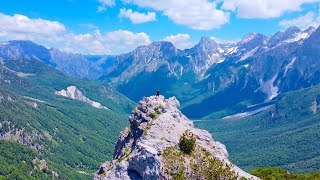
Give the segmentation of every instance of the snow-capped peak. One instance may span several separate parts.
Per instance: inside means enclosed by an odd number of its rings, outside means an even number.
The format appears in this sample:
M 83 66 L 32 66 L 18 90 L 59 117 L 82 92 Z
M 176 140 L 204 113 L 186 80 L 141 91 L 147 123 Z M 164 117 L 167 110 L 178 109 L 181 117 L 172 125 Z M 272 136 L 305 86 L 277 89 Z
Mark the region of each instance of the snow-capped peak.
M 294 37 L 285 41 L 285 42 L 290 43 L 295 42 L 306 39 L 314 32 L 315 32 L 316 29 L 313 27 L 311 27 L 305 30 L 306 31 L 298 32 L 293 35 Z
M 290 43 L 295 42 L 306 39 L 308 38 L 310 34 L 309 34 L 305 32 L 300 32 L 302 33 L 296 33 L 294 37 L 285 41 L 286 43 Z
M 255 38 L 255 36 L 258 34 L 256 33 L 250 33 L 244 37 L 241 41 L 242 43 L 246 43 L 250 41 Z

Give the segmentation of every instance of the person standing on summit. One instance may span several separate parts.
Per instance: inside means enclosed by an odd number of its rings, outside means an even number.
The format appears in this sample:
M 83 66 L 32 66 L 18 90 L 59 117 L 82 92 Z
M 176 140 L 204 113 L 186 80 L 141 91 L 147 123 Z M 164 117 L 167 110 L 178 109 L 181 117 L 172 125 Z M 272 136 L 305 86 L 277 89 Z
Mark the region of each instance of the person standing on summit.
M 157 99 L 159 99 L 160 94 L 160 90 L 157 90 L 156 95 Z

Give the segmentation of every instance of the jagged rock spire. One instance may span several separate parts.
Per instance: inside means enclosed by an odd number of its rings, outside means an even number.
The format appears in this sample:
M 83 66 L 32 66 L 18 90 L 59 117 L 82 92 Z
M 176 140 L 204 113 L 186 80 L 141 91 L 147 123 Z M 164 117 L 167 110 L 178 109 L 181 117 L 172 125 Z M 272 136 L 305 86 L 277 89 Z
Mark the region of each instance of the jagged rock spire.
M 234 179 L 242 177 L 255 179 L 259 179 L 245 172 L 231 163 L 228 159 L 228 154 L 224 145 L 213 140 L 210 133 L 204 130 L 194 128 L 193 123 L 187 117 L 183 115 L 179 109 L 180 104 L 175 97 L 165 99 L 162 95 L 158 98 L 155 96 L 150 96 L 140 101 L 137 108 L 135 108 L 129 118 L 130 126 L 121 132 L 115 148 L 114 160 L 103 164 L 98 172 L 95 174 L 94 179 L 150 179 L 172 179 L 175 173 L 192 179 L 202 177 L 206 177 L 212 175 L 221 175 L 221 178 Z M 196 140 L 196 146 L 193 155 L 186 155 L 180 151 L 178 146 L 180 139 L 185 132 L 192 133 Z M 214 163 L 216 169 L 206 169 L 206 165 Z M 203 163 L 202 167 L 194 169 L 194 167 Z M 209 162 L 204 165 L 203 162 Z

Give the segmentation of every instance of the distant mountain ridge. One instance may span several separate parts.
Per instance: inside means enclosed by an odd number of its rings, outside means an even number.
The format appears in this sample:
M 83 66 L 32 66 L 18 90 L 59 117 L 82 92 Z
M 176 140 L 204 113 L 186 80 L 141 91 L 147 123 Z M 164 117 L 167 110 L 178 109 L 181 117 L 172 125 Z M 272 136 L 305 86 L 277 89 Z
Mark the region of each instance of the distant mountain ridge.
M 277 33 L 270 37 L 255 33 L 250 33 L 238 42 L 233 44 L 220 44 L 207 37 L 202 37 L 199 43 L 190 49 L 182 50 L 175 48 L 173 44 L 166 42 L 155 42 L 149 45 L 142 46 L 130 53 L 118 56 L 112 65 L 107 69 L 101 79 L 108 81 L 116 87 L 121 92 L 136 101 L 146 95 L 150 95 L 158 89 L 162 89 L 164 94 L 168 96 L 176 95 L 182 103 L 182 110 L 188 117 L 195 118 L 199 118 L 210 115 L 212 112 L 216 112 L 226 108 L 234 109 L 234 105 L 241 111 L 242 102 L 247 102 L 251 104 L 261 102 L 272 99 L 281 93 L 318 84 L 320 80 L 319 54 L 315 53 L 319 51 L 316 41 L 318 42 L 320 30 L 311 27 L 303 31 L 296 27 L 290 27 L 286 31 Z M 221 101 L 224 96 L 223 102 L 216 103 L 216 101 Z
M 97 79 L 108 82 L 131 99 L 137 101 L 143 97 L 151 95 L 159 88 L 165 96 L 176 96 L 182 103 L 182 110 L 189 118 L 201 118 L 226 108 L 232 109 L 232 111 L 241 111 L 245 103 L 253 104 L 272 99 L 281 93 L 318 84 L 320 80 L 319 46 L 318 47 L 320 28 L 311 27 L 303 31 L 296 27 L 291 27 L 283 32 L 278 32 L 269 37 L 256 33 L 250 33 L 236 43 L 223 44 L 215 42 L 212 38 L 204 37 L 193 48 L 182 50 L 177 49 L 172 43 L 161 41 L 138 47 L 132 52 L 115 56 L 86 56 L 79 54 L 69 53 L 54 49 L 47 49 L 28 41 L 11 41 L 0 44 L 0 58 L 4 59 L 13 58 L 36 58 L 56 68 L 65 74 L 78 78 Z M 226 102 L 212 103 L 221 100 L 222 96 Z
M 290 27 L 286 31 L 277 33 L 269 37 L 256 33 L 250 33 L 236 43 L 221 44 L 208 37 L 202 37 L 198 44 L 189 49 L 179 50 L 170 42 L 154 42 L 149 45 L 137 47 L 134 51 L 116 56 L 101 55 L 84 55 L 66 52 L 58 49 L 49 49 L 29 41 L 10 41 L 0 43 L 0 139 L 22 143 L 42 153 L 57 169 L 58 174 L 75 179 L 82 175 L 79 171 L 95 170 L 100 163 L 112 156 L 112 146 L 117 138 L 118 131 L 126 126 L 126 114 L 132 110 L 134 103 L 127 98 L 137 101 L 142 97 L 152 95 L 159 89 L 163 96 L 176 96 L 181 104 L 179 111 L 191 119 L 207 119 L 198 123 L 212 132 L 218 132 L 222 138 L 230 148 L 230 154 L 238 154 L 241 159 L 243 151 L 241 147 L 252 152 L 246 152 L 243 157 L 252 157 L 254 151 L 272 153 L 277 142 L 277 155 L 264 156 L 266 161 L 258 161 L 251 167 L 266 165 L 285 165 L 296 171 L 301 167 L 305 170 L 319 170 L 319 152 L 305 147 L 318 147 L 319 107 L 320 61 L 320 26 L 318 29 L 311 27 L 303 31 L 296 27 Z M 274 104 L 266 110 L 235 122 L 229 121 L 225 124 L 211 123 L 220 121 L 209 121 L 236 114 L 245 112 L 255 105 L 265 105 L 269 103 Z M 280 159 L 291 153 L 295 153 L 288 161 Z M 231 141 L 239 139 L 240 135 L 245 142 L 238 144 Z M 240 165 L 244 167 L 248 166 L 244 160 Z M 301 135 L 309 141 L 301 141 Z M 274 136 L 276 132 L 281 132 L 278 137 Z M 261 149 L 257 144 L 268 148 Z M 284 152 L 283 142 L 287 145 Z M 90 81 L 85 79 L 93 79 L 99 81 Z M 310 152 L 306 157 L 305 151 Z M 311 159 L 298 159 L 304 157 Z M 243 135 L 245 129 L 247 135 Z M 261 156 L 253 156 L 259 159 Z M 273 158 L 269 163 L 269 158 Z
M 71 53 L 52 48 L 48 49 L 43 46 L 35 44 L 31 41 L 9 41 L 0 43 L 0 60 L 17 59 L 37 59 L 43 61 L 43 62 L 52 66 L 67 75 L 78 78 L 97 79 L 101 75 L 102 71 L 99 66 L 95 63 L 88 60 L 85 56 L 78 53 Z M 100 58 L 104 58 L 101 55 Z

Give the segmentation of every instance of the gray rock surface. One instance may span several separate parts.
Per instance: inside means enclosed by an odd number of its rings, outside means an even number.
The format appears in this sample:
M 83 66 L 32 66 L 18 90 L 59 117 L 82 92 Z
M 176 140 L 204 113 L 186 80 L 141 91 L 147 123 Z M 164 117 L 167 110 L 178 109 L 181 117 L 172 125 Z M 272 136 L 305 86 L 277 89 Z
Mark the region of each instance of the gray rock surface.
M 228 158 L 228 153 L 225 146 L 222 144 L 213 140 L 211 134 L 204 130 L 194 128 L 192 121 L 191 121 L 179 111 L 180 102 L 174 97 L 166 99 L 162 96 L 158 98 L 155 96 L 151 96 L 140 101 L 137 108 L 135 108 L 129 118 L 129 120 L 131 125 L 122 131 L 115 146 L 114 160 L 104 163 L 94 177 L 95 180 L 102 179 L 173 179 L 164 172 L 163 152 L 169 147 L 173 147 L 179 144 L 180 137 L 188 130 L 194 134 L 196 138 L 196 146 L 203 148 L 206 152 L 210 152 L 212 156 L 225 163 L 225 165 L 230 165 L 232 171 L 240 177 L 238 178 L 244 177 L 250 179 L 259 179 L 245 172 L 236 166 L 232 165 Z
M 109 109 L 101 104 L 102 103 L 96 102 L 94 101 L 85 96 L 76 86 L 68 86 L 66 90 L 56 91 L 55 94 L 60 96 L 67 97 L 72 99 L 81 101 L 86 103 L 92 106 L 93 107 L 100 109 L 105 109 L 109 110 Z

